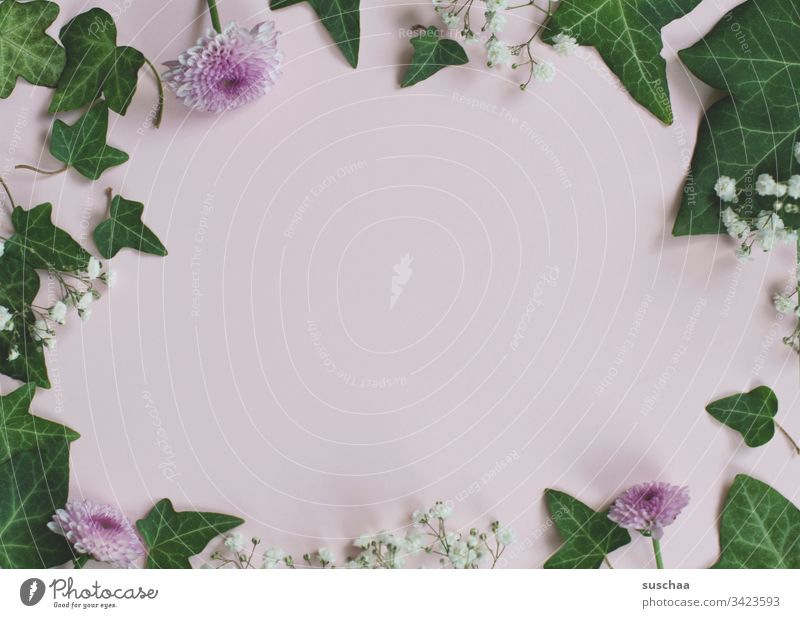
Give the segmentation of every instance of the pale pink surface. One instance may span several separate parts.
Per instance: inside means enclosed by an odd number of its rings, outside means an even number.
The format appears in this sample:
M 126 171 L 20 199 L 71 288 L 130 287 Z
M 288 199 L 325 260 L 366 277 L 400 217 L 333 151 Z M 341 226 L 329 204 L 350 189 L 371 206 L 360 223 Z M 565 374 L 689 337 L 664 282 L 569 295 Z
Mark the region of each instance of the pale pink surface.
M 364 1 L 361 65 L 351 71 L 305 4 L 270 14 L 263 0 L 221 3 L 223 18 L 251 26 L 271 16 L 283 32 L 284 76 L 267 98 L 224 116 L 192 114 L 169 96 L 162 130 L 141 129 L 155 92 L 146 73 L 126 118 L 113 117 L 111 143 L 130 152 L 132 160 L 92 185 L 72 172 L 49 179 L 7 170 L 12 163 L 38 161 L 45 132 L 48 91 L 23 85 L 2 105 L 4 172 L 22 203 L 54 202 L 59 224 L 84 238 L 104 214 L 107 185 L 146 205 L 145 218 L 171 251 L 165 260 L 124 252 L 112 262 L 120 276 L 117 288 L 95 306 L 91 323 L 66 327 L 49 364 L 54 388 L 35 399 L 37 413 L 68 423 L 83 435 L 73 446 L 72 497 L 116 504 L 135 520 L 161 497 L 172 497 L 176 507 L 230 512 L 248 520 L 242 531 L 296 554 L 327 544 L 338 551 L 361 531 L 404 525 L 411 511 L 440 499 L 455 501 L 457 524 L 482 526 L 499 517 L 519 532 L 507 566 L 539 567 L 560 541 L 547 522 L 542 489 L 555 486 L 599 508 L 632 484 L 654 479 L 691 487 L 692 502 L 664 537 L 666 566 L 706 567 L 718 557 L 716 518 L 725 491 L 736 473 L 751 473 L 797 501 L 800 462 L 780 436 L 764 448 L 750 449 L 703 411 L 712 399 L 764 383 L 778 391 L 782 424 L 798 436 L 798 359 L 779 342 L 792 325 L 774 312 L 768 299 L 793 276 L 794 252 L 785 247 L 740 267 L 726 237 L 671 238 L 670 231 L 702 109 L 714 95 L 686 75 L 674 52 L 696 41 L 734 2 L 705 2 L 692 15 L 665 30 L 676 123 L 667 128 L 630 101 L 592 50 L 582 49 L 578 58 L 559 59 L 544 45 L 538 49 L 559 68 L 557 81 L 519 93 L 513 73 L 489 72 L 477 61 L 402 92 L 396 84 L 411 51 L 401 29 L 434 21 L 429 2 Z M 207 25 L 198 3 L 168 2 L 154 14 L 133 4 L 119 19 L 120 38 L 159 62 L 176 57 Z M 642 566 L 652 559 L 647 542 L 639 541 L 613 555 L 616 566 Z M 403 377 L 407 385 L 363 389 L 328 371 L 331 366 L 356 378 Z M 414 272 L 390 311 L 393 267 L 407 253 Z M 313 196 L 291 239 L 283 235 L 307 195 Z M 532 320 L 515 350 L 510 345 L 527 310 Z M 348 166 L 349 170 L 314 197 L 315 188 Z M 115 2 L 86 3 L 114 11 Z M 331 355 L 325 364 L 314 341 Z

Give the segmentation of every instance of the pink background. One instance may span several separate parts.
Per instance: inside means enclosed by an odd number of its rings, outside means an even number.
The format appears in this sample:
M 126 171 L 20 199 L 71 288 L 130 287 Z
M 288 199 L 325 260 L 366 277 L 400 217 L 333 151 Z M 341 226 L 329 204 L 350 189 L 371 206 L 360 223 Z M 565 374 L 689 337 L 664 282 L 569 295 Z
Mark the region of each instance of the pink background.
M 781 404 L 779 420 L 798 436 L 798 359 L 780 340 L 794 325 L 774 313 L 769 298 L 794 277 L 794 253 L 786 246 L 741 267 L 726 237 L 672 238 L 670 232 L 699 121 L 714 93 L 687 75 L 674 53 L 698 40 L 734 2 L 709 1 L 664 31 L 676 124 L 667 128 L 630 100 L 593 50 L 584 47 L 576 58 L 560 59 L 542 44 L 536 51 L 557 63 L 557 81 L 518 92 L 519 73 L 485 69 L 479 48 L 470 66 L 448 69 L 412 89 L 397 86 L 410 52 L 405 28 L 436 22 L 429 2 L 363 1 L 361 67 L 351 71 L 306 4 L 270 14 L 264 0 L 242 0 L 221 3 L 222 18 L 252 25 L 272 16 L 283 33 L 284 76 L 272 94 L 250 106 L 222 116 L 191 114 L 169 94 L 163 127 L 153 131 L 145 121 L 156 92 L 146 72 L 127 117 L 115 117 L 109 142 L 130 152 L 133 160 L 91 184 L 73 172 L 50 178 L 7 170 L 19 162 L 56 166 L 42 146 L 50 120 L 45 113 L 49 92 L 22 84 L 2 106 L 4 173 L 22 204 L 55 203 L 58 223 L 90 244 L 90 231 L 104 215 L 106 186 L 146 204 L 145 219 L 170 249 L 166 260 L 124 252 L 112 261 L 120 284 L 96 306 L 91 323 L 69 323 L 48 361 L 54 388 L 37 396 L 35 412 L 68 424 L 83 434 L 72 450 L 72 496 L 117 504 L 133 518 L 142 517 L 157 498 L 171 497 L 178 509 L 221 510 L 247 519 L 242 531 L 299 555 L 327 544 L 342 556 L 347 540 L 363 532 L 404 526 L 412 509 L 452 499 L 460 527 L 487 526 L 496 517 L 516 528 L 520 542 L 509 550 L 505 566 L 538 567 L 559 544 L 541 496 L 545 486 L 565 490 L 598 509 L 629 484 L 655 479 L 691 486 L 692 504 L 665 536 L 667 567 L 707 567 L 718 557 L 716 519 L 725 492 L 735 473 L 751 473 L 798 501 L 800 462 L 782 437 L 754 450 L 703 412 L 708 401 L 764 383 L 776 388 Z M 82 4 L 105 8 L 119 19 L 120 42 L 133 44 L 158 63 L 177 57 L 207 25 L 202 1 L 150 3 L 117 0 Z M 612 556 L 616 566 L 650 566 L 650 548 L 640 539 Z M 409 253 L 414 273 L 390 310 L 392 267 Z M 515 10 L 510 29 L 525 32 L 527 14 Z

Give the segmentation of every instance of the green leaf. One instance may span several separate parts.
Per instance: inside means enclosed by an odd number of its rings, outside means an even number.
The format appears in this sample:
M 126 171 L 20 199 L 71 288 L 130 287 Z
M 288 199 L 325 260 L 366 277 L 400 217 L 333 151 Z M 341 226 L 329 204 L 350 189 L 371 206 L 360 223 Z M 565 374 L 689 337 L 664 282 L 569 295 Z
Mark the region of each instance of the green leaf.
M 122 248 L 126 247 L 134 249 L 140 252 L 161 256 L 167 256 L 167 250 L 158 238 L 141 220 L 144 208 L 142 203 L 127 200 L 118 195 L 111 200 L 109 219 L 98 224 L 94 231 L 94 238 L 102 256 L 107 259 L 114 257 Z
M 800 510 L 782 495 L 767 484 L 746 475 L 737 475 L 728 493 L 721 517 L 720 534 L 721 558 L 712 568 L 780 569 L 800 569 Z
M 355 68 L 358 64 L 360 37 L 360 0 L 270 0 L 270 8 L 274 10 L 297 4 L 304 1 L 308 2 L 314 10 L 351 66 Z
M 705 38 L 679 54 L 686 66 L 699 78 L 714 87 L 730 93 L 710 108 L 700 126 L 695 150 L 680 209 L 673 230 L 674 235 L 715 234 L 721 231 L 721 204 L 713 189 L 718 177 L 724 175 L 734 178 L 742 191 L 739 206 L 753 209 L 754 183 L 760 173 L 769 173 L 778 178 L 788 178 L 798 166 L 792 151 L 800 130 L 800 101 L 797 97 L 797 84 L 800 79 L 800 47 L 787 42 L 797 41 L 800 36 L 800 14 L 795 0 L 772 0 L 768 2 L 745 2 L 721 19 Z
M 125 163 L 128 159 L 127 153 L 106 145 L 106 136 L 108 128 L 108 105 L 101 101 L 95 105 L 73 125 L 68 125 L 59 119 L 54 122 L 49 152 L 57 159 L 74 168 L 84 176 L 92 180 L 97 180 L 106 169 Z
M 461 45 L 452 39 L 440 38 L 437 27 L 431 26 L 410 41 L 414 49 L 414 56 L 403 80 L 401 86 L 408 87 L 428 78 L 447 66 L 463 65 L 468 62 L 467 54 Z
M 30 407 L 35 394 L 36 386 L 32 384 L 27 384 L 4 396 L 0 396 L 0 464 L 5 463 L 8 459 L 28 450 L 35 450 L 61 444 L 65 441 L 72 442 L 80 437 L 78 433 L 63 425 L 34 416 L 30 412 Z
M 143 538 L 148 549 L 147 568 L 190 568 L 189 558 L 201 552 L 212 539 L 243 523 L 243 519 L 223 514 L 186 511 L 176 513 L 170 500 L 164 499 L 159 501 L 145 518 L 137 521 L 137 527 Z
M 67 540 L 47 529 L 47 525 L 56 509 L 64 507 L 68 496 L 69 470 L 69 443 L 66 439 L 61 443 L 44 448 L 24 451 L 0 464 L 0 568 L 48 568 L 64 564 L 74 557 Z
M 50 388 L 44 354 L 42 345 L 31 338 L 28 327 L 35 319 L 29 308 L 39 290 L 40 280 L 38 273 L 34 269 L 23 262 L 4 255 L 0 260 L 0 305 L 5 307 L 18 316 L 13 319 L 13 330 L 0 332 L 0 373 L 27 383 L 33 383 L 44 388 Z M 8 360 L 9 353 L 14 345 L 18 348 L 20 355 L 15 361 Z
M 700 0 L 562 0 L 555 14 L 548 24 L 548 32 L 542 37 L 545 42 L 551 43 L 555 35 L 562 32 L 575 37 L 579 44 L 594 46 L 612 71 L 616 74 L 633 98 L 666 124 L 672 124 L 673 117 L 666 74 L 666 63 L 661 54 L 663 46 L 660 30 L 670 22 L 684 16 L 699 4 Z
M 775 432 L 774 418 L 778 410 L 778 400 L 776 395 L 769 387 L 760 386 L 749 392 L 733 395 L 716 401 L 709 404 L 706 409 L 710 415 L 719 421 L 737 431 L 742 435 L 746 444 L 751 447 L 761 446 L 770 441 Z
M 28 266 L 38 269 L 72 272 L 85 271 L 91 256 L 66 232 L 52 224 L 52 204 L 45 203 L 28 210 L 15 206 L 12 215 L 12 222 L 16 232 L 6 243 L 6 256 L 25 262 Z
M 552 489 L 546 489 L 545 494 L 551 516 L 564 541 L 564 545 L 546 561 L 543 568 L 556 569 L 582 569 L 599 568 L 607 555 L 632 541 L 628 531 L 618 526 L 608 518 L 608 511 L 596 512 L 583 503 L 565 493 Z
M 113 18 L 105 10 L 94 8 L 72 19 L 61 29 L 60 38 L 66 49 L 66 65 L 60 78 L 49 109 L 50 113 L 62 112 L 81 108 L 103 95 L 110 109 L 124 116 L 136 90 L 139 71 L 145 63 L 145 57 L 133 47 L 116 46 L 117 31 Z
M 56 3 L 40 0 L 22 3 L 15 0 L 3 0 L 0 4 L 0 98 L 7 98 L 15 88 L 17 78 L 21 77 L 32 84 L 51 87 L 56 85 L 65 64 L 65 53 L 55 40 L 46 34 L 46 30 L 58 16 L 59 8 Z

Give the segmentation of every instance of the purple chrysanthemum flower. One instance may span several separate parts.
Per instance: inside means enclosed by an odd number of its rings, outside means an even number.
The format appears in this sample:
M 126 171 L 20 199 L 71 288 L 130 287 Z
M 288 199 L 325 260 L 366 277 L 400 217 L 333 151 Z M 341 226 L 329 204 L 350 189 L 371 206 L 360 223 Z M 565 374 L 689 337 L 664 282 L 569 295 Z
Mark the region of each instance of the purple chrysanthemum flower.
M 243 28 L 232 22 L 220 33 L 210 29 L 198 40 L 196 45 L 180 55 L 178 60 L 164 63 L 168 69 L 162 77 L 166 85 L 190 108 L 196 110 L 217 113 L 236 108 L 264 95 L 271 90 L 280 75 L 280 67 L 283 56 L 277 47 L 278 32 L 273 21 L 259 24 L 250 30 Z
M 144 548 L 131 522 L 117 509 L 108 505 L 98 505 L 88 501 L 71 501 L 62 509 L 57 510 L 48 526 L 50 530 L 65 537 L 80 554 L 88 554 L 96 560 L 121 568 L 135 568 L 134 562 L 144 554 Z
M 689 487 L 680 487 L 661 482 L 649 482 L 632 487 L 618 497 L 610 509 L 609 518 L 623 528 L 637 530 L 658 540 L 663 536 L 663 527 L 673 523 L 680 513 L 689 503 Z

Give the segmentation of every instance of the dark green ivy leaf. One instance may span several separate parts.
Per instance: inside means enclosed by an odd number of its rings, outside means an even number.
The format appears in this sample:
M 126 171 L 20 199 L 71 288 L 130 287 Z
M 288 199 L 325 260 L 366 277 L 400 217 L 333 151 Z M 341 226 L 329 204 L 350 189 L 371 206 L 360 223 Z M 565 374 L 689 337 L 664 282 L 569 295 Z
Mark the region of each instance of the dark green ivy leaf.
M 55 86 L 65 65 L 65 53 L 55 40 L 46 34 L 46 30 L 58 16 L 59 8 L 56 3 L 40 0 L 25 3 L 14 0 L 3 0 L 0 4 L 0 98 L 7 98 L 15 87 L 17 78 L 21 77 L 31 84 L 51 87 Z
M 672 124 L 673 117 L 666 74 L 666 63 L 661 53 L 663 47 L 661 29 L 672 21 L 684 16 L 697 6 L 701 0 L 562 0 L 548 25 L 548 32 L 542 37 L 545 42 L 552 43 L 553 37 L 562 32 L 575 37 L 579 44 L 594 46 L 612 71 L 616 74 L 633 98 L 666 124 Z
M 360 37 L 360 0 L 270 0 L 270 8 L 274 10 L 283 8 L 306 1 L 310 4 L 351 66 L 355 68 L 358 64 Z
M 66 426 L 34 416 L 30 412 L 30 407 L 37 387 L 32 384 L 27 384 L 4 396 L 0 396 L 0 464 L 5 463 L 9 458 L 17 456 L 24 451 L 41 449 L 53 445 L 58 446 L 66 441 L 71 442 L 79 438 L 79 434 Z
M 167 256 L 167 250 L 158 238 L 141 220 L 144 208 L 142 203 L 127 200 L 118 195 L 113 198 L 111 202 L 109 218 L 99 224 L 94 231 L 94 238 L 101 254 L 104 258 L 109 259 L 113 257 L 124 247 L 132 248 L 140 252 L 161 256 Z
M 467 53 L 457 41 L 440 37 L 436 27 L 430 26 L 410 41 L 414 49 L 414 56 L 403 80 L 401 86 L 408 87 L 428 78 L 447 66 L 465 65 L 468 61 Z
M 97 180 L 106 169 L 125 163 L 128 159 L 128 155 L 122 151 L 107 145 L 106 138 L 108 127 L 108 105 L 102 100 L 96 104 L 73 125 L 68 125 L 59 119 L 55 121 L 51 138 L 50 151 L 55 158 L 74 168 L 84 176 L 92 180 Z
M 65 438 L 62 442 L 42 448 L 24 451 L 8 459 L 0 465 L 0 568 L 48 568 L 64 564 L 74 557 L 67 540 L 47 529 L 47 524 L 56 510 L 63 507 L 68 497 L 69 469 L 69 441 Z
M 607 511 L 597 512 L 578 500 L 565 493 L 552 489 L 546 489 L 545 494 L 550 514 L 564 541 L 564 545 L 544 563 L 544 568 L 553 569 L 582 569 L 599 568 L 607 555 L 631 541 L 630 534 L 609 519 Z
M 778 400 L 776 395 L 769 387 L 760 386 L 749 392 L 733 395 L 716 401 L 709 404 L 706 409 L 710 415 L 719 421 L 737 431 L 742 435 L 746 444 L 751 447 L 761 446 L 770 441 L 775 432 L 774 418 L 778 410 Z
M 243 523 L 242 519 L 224 514 L 197 512 L 190 511 L 176 512 L 170 500 L 165 498 L 157 503 L 146 517 L 138 521 L 136 525 L 144 540 L 148 551 L 147 568 L 190 568 L 189 558 L 201 552 L 212 539 Z
M 52 224 L 52 204 L 45 203 L 28 210 L 15 206 L 12 215 L 12 222 L 16 232 L 6 243 L 6 254 L 11 258 L 25 262 L 28 266 L 38 269 L 72 272 L 85 271 L 91 256 L 66 232 Z
M 38 272 L 23 262 L 4 255 L 0 260 L 0 306 L 4 306 L 18 316 L 13 319 L 13 330 L 0 332 L 0 373 L 27 383 L 33 383 L 44 388 L 50 388 L 42 345 L 31 338 L 28 327 L 35 319 L 28 308 L 41 287 Z M 20 356 L 14 360 L 8 360 L 10 351 L 15 345 L 19 351 Z
M 747 475 L 737 475 L 728 493 L 721 517 L 720 534 L 721 558 L 712 568 L 737 569 L 800 569 L 800 510 L 772 487 Z
M 754 183 L 759 174 L 768 173 L 779 179 L 788 179 L 798 167 L 792 150 L 800 132 L 800 100 L 797 95 L 797 85 L 800 81 L 800 47 L 796 43 L 800 38 L 800 14 L 796 0 L 774 0 L 758 2 L 752 0 L 741 4 L 720 20 L 709 34 L 695 45 L 680 52 L 680 58 L 695 75 L 708 84 L 730 94 L 712 105 L 700 125 L 697 142 L 680 209 L 673 230 L 674 235 L 716 234 L 721 231 L 721 204 L 713 189 L 716 181 L 722 175 L 734 178 L 742 191 L 739 206 L 753 210 Z
M 139 70 L 144 66 L 145 58 L 139 51 L 131 47 L 116 46 L 117 31 L 113 18 L 105 10 L 94 8 L 72 19 L 61 29 L 60 38 L 66 49 L 66 65 L 60 78 L 49 109 L 50 114 L 82 108 L 103 95 L 110 109 L 120 114 L 125 114 L 136 90 Z

